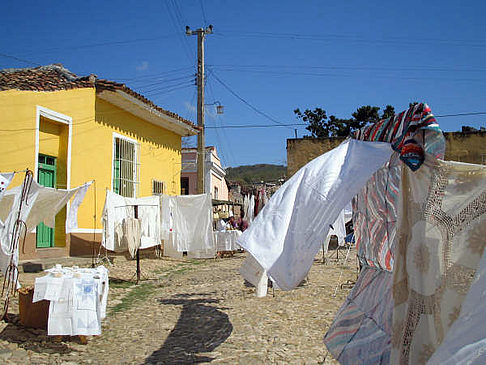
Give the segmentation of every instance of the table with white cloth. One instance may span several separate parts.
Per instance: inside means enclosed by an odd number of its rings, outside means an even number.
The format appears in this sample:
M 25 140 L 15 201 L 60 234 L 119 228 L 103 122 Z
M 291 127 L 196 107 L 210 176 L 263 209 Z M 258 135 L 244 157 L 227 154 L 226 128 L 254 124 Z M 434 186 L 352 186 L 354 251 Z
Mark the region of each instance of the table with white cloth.
M 57 264 L 54 268 L 46 270 L 47 275 L 35 279 L 33 302 L 44 300 L 50 301 L 48 323 L 48 335 L 68 335 L 73 336 L 77 335 L 88 336 L 101 334 L 101 320 L 105 318 L 109 286 L 108 271 L 104 266 L 93 268 L 63 267 Z
M 238 230 L 226 230 L 224 231 L 217 231 L 213 232 L 213 235 L 216 248 L 216 251 L 220 252 L 223 251 L 236 251 L 240 246 L 236 244 L 237 238 L 243 233 Z

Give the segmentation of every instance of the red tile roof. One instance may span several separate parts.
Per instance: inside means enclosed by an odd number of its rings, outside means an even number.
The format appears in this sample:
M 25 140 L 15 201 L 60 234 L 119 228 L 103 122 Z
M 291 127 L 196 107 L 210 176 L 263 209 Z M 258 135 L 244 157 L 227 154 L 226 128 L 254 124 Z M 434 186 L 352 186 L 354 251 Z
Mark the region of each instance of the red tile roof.
M 98 78 L 92 74 L 88 76 L 78 76 L 67 69 L 60 64 L 53 64 L 34 68 L 10 69 L 0 70 L 0 91 L 10 90 L 45 91 L 47 92 L 80 88 L 96 88 L 96 92 L 107 91 L 122 91 L 141 101 L 145 104 L 161 113 L 184 123 L 196 129 L 200 128 L 184 118 L 175 113 L 169 111 L 162 108 L 140 94 L 131 89 L 124 84 Z

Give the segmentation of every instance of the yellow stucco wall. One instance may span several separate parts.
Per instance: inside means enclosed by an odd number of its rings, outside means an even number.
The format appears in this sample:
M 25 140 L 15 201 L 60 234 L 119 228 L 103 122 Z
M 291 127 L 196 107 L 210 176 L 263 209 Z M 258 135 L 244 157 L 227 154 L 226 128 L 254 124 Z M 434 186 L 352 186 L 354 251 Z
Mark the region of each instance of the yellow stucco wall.
M 140 186 L 136 196 L 147 196 L 152 194 L 152 179 L 163 181 L 165 186 L 165 193 L 173 195 L 180 193 L 181 148 L 181 137 L 175 133 L 147 122 L 97 97 L 94 87 L 64 91 L 46 92 L 16 91 L 12 90 L 0 92 L 0 153 L 3 157 L 0 161 L 0 171 L 4 172 L 35 168 L 35 135 L 37 112 L 36 106 L 41 106 L 72 118 L 71 159 L 70 188 L 75 187 L 91 180 L 96 180 L 88 192 L 78 213 L 79 228 L 89 230 L 96 228 L 101 229 L 101 215 L 104 203 L 106 189 L 112 189 L 113 134 L 117 133 L 135 140 L 140 144 Z M 39 153 L 58 157 L 58 187 L 64 188 L 66 184 L 67 170 L 68 127 L 40 117 L 39 144 Z M 20 185 L 24 176 L 20 174 L 13 181 L 12 186 Z

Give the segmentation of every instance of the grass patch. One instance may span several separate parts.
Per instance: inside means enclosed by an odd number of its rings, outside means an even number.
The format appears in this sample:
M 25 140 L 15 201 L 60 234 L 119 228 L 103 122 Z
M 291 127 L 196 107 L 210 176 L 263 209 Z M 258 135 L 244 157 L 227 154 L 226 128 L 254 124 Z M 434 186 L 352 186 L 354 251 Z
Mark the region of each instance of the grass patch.
M 111 309 L 111 313 L 114 314 L 128 309 L 134 305 L 137 302 L 148 297 L 154 291 L 155 287 L 152 283 L 145 283 L 134 287 L 126 296 L 121 299 L 121 303 L 117 304 Z
M 133 283 L 133 282 L 125 280 L 115 279 L 117 278 L 111 279 L 111 277 L 109 282 L 110 288 L 121 288 L 123 289 L 128 288 L 136 284 Z

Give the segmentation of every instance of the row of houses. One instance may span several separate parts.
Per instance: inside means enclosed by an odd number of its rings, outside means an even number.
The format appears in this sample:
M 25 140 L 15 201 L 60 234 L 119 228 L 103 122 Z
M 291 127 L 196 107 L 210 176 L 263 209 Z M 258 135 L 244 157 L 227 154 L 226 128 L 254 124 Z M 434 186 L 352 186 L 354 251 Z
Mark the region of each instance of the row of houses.
M 94 75 L 78 76 L 59 64 L 34 68 L 0 70 L 0 172 L 20 171 L 28 168 L 34 172 L 34 177 L 41 185 L 67 189 L 75 187 L 89 181 L 94 181 L 78 211 L 78 228 L 69 233 L 65 232 L 66 209 L 56 216 L 56 225 L 52 234 L 29 233 L 19 259 L 36 259 L 90 254 L 93 242 L 101 242 L 101 218 L 106 190 L 111 190 L 123 196 L 138 197 L 160 194 L 176 195 L 183 194 L 194 194 L 196 190 L 195 157 L 196 149 L 185 149 L 181 147 L 182 138 L 196 135 L 201 129 L 190 121 L 157 105 L 123 84 L 98 78 Z M 206 161 L 206 190 L 212 193 L 214 199 L 228 200 L 228 189 L 224 178 L 225 174 L 215 148 L 209 146 Z M 12 186 L 20 185 L 24 175 L 20 173 L 15 176 Z M 38 226 L 38 230 L 50 228 Z

